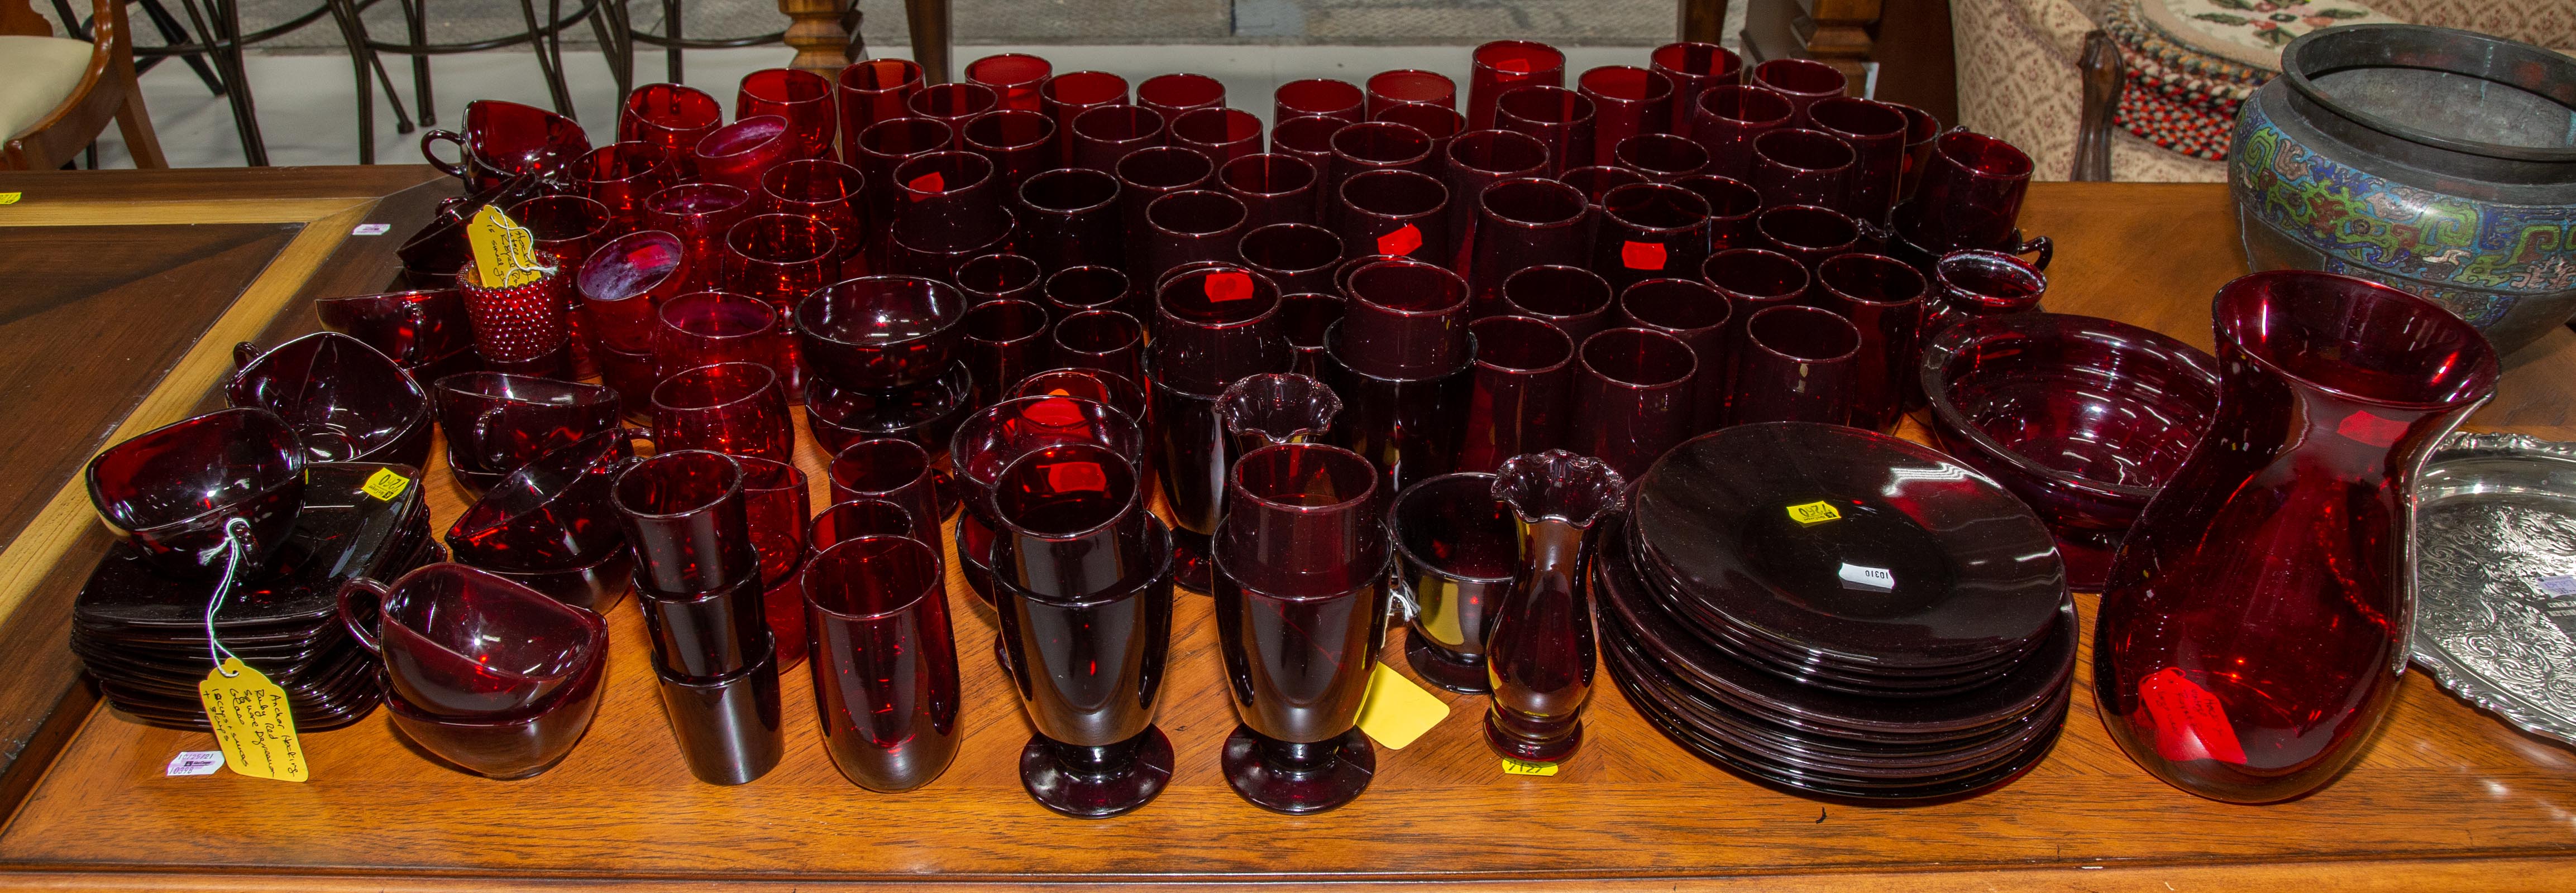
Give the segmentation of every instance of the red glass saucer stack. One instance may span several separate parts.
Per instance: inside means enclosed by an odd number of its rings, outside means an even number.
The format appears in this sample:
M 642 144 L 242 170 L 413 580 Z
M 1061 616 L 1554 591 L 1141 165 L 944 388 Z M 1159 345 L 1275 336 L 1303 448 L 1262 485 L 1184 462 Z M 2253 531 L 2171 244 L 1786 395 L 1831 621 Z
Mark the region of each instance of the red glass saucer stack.
M 415 567 L 445 559 L 444 549 L 430 536 L 429 513 L 415 469 L 397 464 L 308 462 L 304 501 L 290 539 L 227 595 L 212 625 L 225 647 L 285 690 L 299 732 L 336 728 L 363 719 L 381 702 L 374 655 L 356 642 L 340 619 L 336 595 L 343 581 L 359 576 L 390 580 Z M 155 725 L 200 730 L 209 728 L 197 687 L 212 668 L 205 612 L 217 580 L 172 577 L 151 566 L 133 545 L 119 540 L 97 566 L 75 602 L 70 645 L 109 702 L 136 718 Z M 367 483 L 383 470 L 403 476 L 407 484 L 397 493 L 380 480 L 372 496 Z
M 1608 668 L 1639 712 L 1685 749 L 1754 780 L 1811 795 L 1862 800 L 1919 800 L 1960 796 L 2004 783 L 2039 762 L 2055 740 L 2066 713 L 2079 631 L 2061 563 L 2046 529 L 2032 512 L 1992 482 L 1931 449 L 1864 430 L 1819 424 L 1771 423 L 1733 427 L 1690 441 L 1665 456 L 1639 480 L 1626 524 L 1607 532 L 1595 573 Z

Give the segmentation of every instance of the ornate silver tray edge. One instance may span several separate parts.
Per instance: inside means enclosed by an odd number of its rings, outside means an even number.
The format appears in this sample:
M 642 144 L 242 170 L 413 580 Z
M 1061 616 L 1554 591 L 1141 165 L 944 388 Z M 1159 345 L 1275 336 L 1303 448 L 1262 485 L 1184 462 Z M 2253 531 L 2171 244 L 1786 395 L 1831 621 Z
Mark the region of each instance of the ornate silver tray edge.
M 2462 664 L 2426 632 L 2419 615 L 2409 631 L 2411 660 L 2428 672 L 2442 689 L 2476 707 L 2496 715 L 2515 728 L 2571 746 L 2576 746 L 2576 719 L 2540 709 L 2506 685 L 2490 679 Z M 2450 460 L 2484 456 L 2534 455 L 2576 463 L 2576 443 L 2553 442 L 2515 433 L 2464 433 L 2451 434 L 2426 462 L 2427 472 Z M 2421 570 L 2415 570 L 2420 587 Z M 2418 613 L 2423 609 L 2419 592 Z

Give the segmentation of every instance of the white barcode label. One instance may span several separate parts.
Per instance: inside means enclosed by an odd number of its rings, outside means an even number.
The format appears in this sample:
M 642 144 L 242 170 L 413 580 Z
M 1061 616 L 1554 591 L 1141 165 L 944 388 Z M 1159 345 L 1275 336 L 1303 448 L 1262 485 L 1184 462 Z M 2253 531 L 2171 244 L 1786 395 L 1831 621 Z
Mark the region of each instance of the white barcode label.
M 1861 566 L 1845 563 L 1840 566 L 1839 575 L 1846 588 L 1883 592 L 1892 591 L 1895 585 L 1892 573 L 1889 569 Z
M 358 225 L 352 229 L 352 236 L 377 236 L 385 234 L 390 231 L 390 224 L 384 223 L 367 223 Z
M 193 751 L 181 752 L 170 761 L 166 767 L 165 776 L 200 776 L 211 775 L 224 766 L 225 760 L 223 751 Z
M 2534 584 L 2545 593 L 2555 596 L 2565 596 L 2576 595 L 2576 575 L 2558 575 L 2538 579 Z

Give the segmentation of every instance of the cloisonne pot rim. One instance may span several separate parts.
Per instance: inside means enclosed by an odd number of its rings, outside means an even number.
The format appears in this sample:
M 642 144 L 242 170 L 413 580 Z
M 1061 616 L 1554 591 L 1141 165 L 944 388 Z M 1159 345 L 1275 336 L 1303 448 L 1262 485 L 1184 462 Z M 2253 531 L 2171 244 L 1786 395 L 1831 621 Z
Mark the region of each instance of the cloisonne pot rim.
M 2296 38 L 2282 50 L 2282 79 L 2299 98 L 2368 129 L 2437 149 L 2508 160 L 2547 163 L 2576 163 L 2576 149 L 2504 145 L 2441 135 L 2348 106 L 2318 87 L 2313 78 L 2358 67 L 2425 67 L 2441 72 L 2449 69 L 2405 65 L 2398 52 L 2426 43 L 2452 42 L 2472 45 L 2462 54 L 2495 60 L 2494 70 L 2520 70 L 2540 74 L 2540 83 L 2499 82 L 2549 99 L 2547 83 L 2576 84 L 2576 59 L 2514 41 L 2468 31 L 2430 26 L 2392 23 L 2356 25 L 2319 29 Z M 2333 59 L 2316 59 L 2353 43 L 2381 43 L 2365 51 L 2378 56 L 2377 62 L 2331 67 Z M 2475 72 L 2450 72 L 2475 77 Z

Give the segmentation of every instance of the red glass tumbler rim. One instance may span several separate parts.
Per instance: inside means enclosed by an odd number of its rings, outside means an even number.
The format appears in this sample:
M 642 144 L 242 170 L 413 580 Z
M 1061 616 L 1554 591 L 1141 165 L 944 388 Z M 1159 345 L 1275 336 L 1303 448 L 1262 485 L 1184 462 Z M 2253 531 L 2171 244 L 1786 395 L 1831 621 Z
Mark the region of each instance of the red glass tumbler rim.
M 1466 281 L 1445 267 L 1405 257 L 1387 257 L 1353 270 L 1347 289 L 1347 299 L 1366 305 L 1380 315 L 1407 318 L 1431 318 L 1460 313 L 1470 300 L 1471 294 Z M 1398 274 L 1415 278 L 1417 285 L 1425 275 L 1438 284 L 1435 289 L 1411 288 L 1370 289 L 1363 280 L 1379 280 Z M 1390 296 L 1404 300 L 1389 301 Z
M 1503 178 L 1532 178 L 1543 171 L 1549 159 L 1546 145 L 1535 137 L 1515 131 L 1490 129 L 1463 132 L 1450 139 L 1442 153 L 1448 166 L 1459 170 Z M 1528 160 L 1499 157 L 1505 146 Z
M 974 116 L 961 130 L 960 139 L 966 145 L 980 151 L 998 153 L 1029 150 L 1050 145 L 1055 137 L 1055 119 L 1042 112 L 1022 109 L 999 109 Z M 1012 122 L 1023 122 L 1035 128 L 1015 140 L 1010 129 Z
M 1479 207 L 1483 216 L 1493 222 L 1529 229 L 1541 229 L 1573 226 L 1583 221 L 1589 200 L 1580 190 L 1554 179 L 1529 177 L 1503 180 L 1487 187 L 1479 198 Z M 1496 208 L 1498 200 L 1510 202 L 1513 214 Z M 1534 207 L 1539 213 L 1526 213 Z
M 859 132 L 857 144 L 861 154 L 884 158 L 903 159 L 926 152 L 937 151 L 955 143 L 957 133 L 945 121 L 926 117 L 902 117 L 878 120 Z M 903 146 L 921 148 L 888 149 L 885 145 L 901 133 Z
M 743 260 L 767 265 L 790 266 L 819 263 L 837 253 L 836 235 L 830 226 L 817 218 L 799 214 L 774 213 L 749 216 L 736 223 L 727 233 L 727 248 Z M 800 246 L 809 244 L 814 247 L 811 254 L 795 250 Z M 800 235 L 810 241 L 799 241 Z
M 1978 177 L 2005 179 L 2027 179 L 2033 171 L 2033 164 L 2028 155 L 2006 141 L 1960 127 L 1944 133 L 1933 140 L 1933 151 L 1939 157 Z
M 1292 195 L 1312 188 L 1317 178 L 1317 172 L 1313 164 L 1294 156 L 1272 153 L 1259 153 L 1230 159 L 1218 168 L 1216 180 L 1226 191 L 1242 195 L 1267 198 Z M 1277 183 L 1277 175 L 1284 171 L 1300 171 L 1293 183 Z M 1257 169 L 1259 174 L 1238 176 L 1236 171 Z
M 932 458 L 927 447 L 912 439 L 901 437 L 878 437 L 858 440 L 838 451 L 826 467 L 826 476 L 832 492 L 871 496 L 897 493 L 917 484 L 932 471 Z
M 1309 78 L 1284 83 L 1273 91 L 1274 108 L 1279 111 L 1282 124 L 1287 118 L 1313 116 L 1332 117 L 1346 114 L 1356 118 L 1362 114 L 1367 96 L 1361 87 L 1339 79 Z
M 1457 100 L 1455 82 L 1445 75 L 1421 69 L 1393 69 L 1375 73 L 1365 81 L 1366 96 L 1382 99 L 1388 103 L 1427 104 L 1453 108 Z
M 1109 72 L 1087 70 L 1051 75 L 1039 88 L 1040 98 L 1070 107 L 1088 107 L 1106 103 L 1123 103 L 1127 97 L 1129 85 L 1123 77 Z M 1071 96 L 1064 95 L 1068 89 L 1080 91 Z
M 739 119 L 708 134 L 692 150 L 697 157 L 711 159 L 743 158 L 765 150 L 769 145 L 786 138 L 792 129 L 791 123 L 785 117 L 776 115 L 755 115 Z
M 1783 298 L 1798 295 L 1806 290 L 1812 278 L 1804 265 L 1788 255 L 1766 249 L 1740 248 L 1715 253 L 1703 265 L 1703 279 L 1711 285 L 1731 295 L 1741 295 L 1752 299 Z M 1775 276 L 1764 280 L 1748 280 L 1724 271 L 1745 270 L 1749 264 L 1765 267 Z M 1784 286 L 1777 289 L 1754 290 L 1771 281 Z M 1794 287 L 1787 284 L 1791 274 L 1796 278 Z
M 1159 322 L 1212 332 L 1253 327 L 1275 315 L 1279 303 L 1277 290 L 1266 277 L 1248 268 L 1221 262 L 1209 262 L 1178 271 L 1158 286 L 1155 304 Z M 1244 298 L 1217 300 L 1209 295 L 1206 280 L 1214 275 L 1237 273 L 1250 278 L 1253 287 L 1247 304 Z
M 950 82 L 925 86 L 907 99 L 907 108 L 916 116 L 946 121 L 959 120 L 992 111 L 999 107 L 999 93 L 990 87 L 972 82 Z
M 1107 172 L 1079 167 L 1051 169 L 1031 175 L 1020 186 L 1020 202 L 1029 208 L 1054 214 L 1070 216 L 1103 210 L 1115 204 L 1120 192 L 1119 178 Z M 1060 192 L 1065 181 L 1085 181 L 1106 186 L 1093 192 L 1065 195 Z
M 923 81 L 923 70 L 920 65 L 908 59 L 892 58 L 880 58 L 853 62 L 843 69 L 834 81 L 841 90 L 872 93 L 894 91 L 909 85 L 917 85 Z
M 1857 328 L 1839 314 L 1818 308 L 1792 305 L 1765 308 L 1750 315 L 1746 322 L 1745 345 L 1799 363 L 1830 363 L 1848 360 L 1856 356 L 1864 341 Z M 1771 331 L 1784 326 L 1820 326 L 1833 333 L 1816 342 L 1797 344 L 1784 344 L 1786 333 Z
M 1614 387 L 1638 391 L 1659 390 L 1687 385 L 1696 373 L 1699 360 L 1687 344 L 1669 333 L 1641 328 L 1609 328 L 1587 337 L 1578 352 L 1578 358 L 1586 373 Z
M 1158 138 L 1166 130 L 1166 123 L 1161 113 L 1151 108 L 1135 105 L 1114 104 L 1090 107 L 1078 114 L 1071 123 L 1070 130 L 1075 137 L 1111 144 L 1141 144 Z M 1118 128 L 1102 133 L 1102 128 Z
M 1565 127 L 1593 120 L 1597 112 L 1595 105 L 1589 98 L 1574 90 L 1543 84 L 1523 84 L 1503 93 L 1496 99 L 1496 114 L 1544 127 Z
M 927 201 L 939 196 L 954 194 L 980 186 L 994 179 L 998 171 L 992 160 L 981 154 L 969 151 L 942 149 L 918 153 L 905 157 L 892 171 L 893 185 L 900 195 L 911 202 Z M 926 185 L 919 181 L 937 175 L 938 182 Z
M 1629 103 L 1650 103 L 1670 98 L 1675 88 L 1669 78 L 1648 68 L 1624 65 L 1605 65 L 1586 70 L 1577 79 L 1578 92 Z
M 1911 265 L 1887 256 L 1862 252 L 1855 252 L 1835 256 L 1818 263 L 1815 273 L 1816 281 L 1840 299 L 1857 305 L 1877 307 L 1890 307 L 1923 302 L 1928 297 L 1930 285 L 1927 279 Z M 1899 296 L 1877 289 L 1864 289 L 1850 279 L 1848 271 L 1862 267 L 1868 267 L 1913 284 L 1910 294 Z
M 695 366 L 669 375 L 654 387 L 651 398 L 655 411 L 704 412 L 748 405 L 761 399 L 780 384 L 777 373 L 765 364 L 736 361 Z M 701 387 L 707 389 L 703 399 L 680 403 L 688 389 Z
M 1174 190 L 1190 188 L 1206 182 L 1214 173 L 1215 167 L 1204 155 L 1186 148 L 1175 146 L 1147 146 L 1125 155 L 1115 164 L 1115 174 L 1122 188 L 1135 187 L 1148 190 Z
M 1474 67 L 1523 75 L 1539 75 L 1564 69 L 1565 59 L 1563 52 L 1542 42 L 1506 39 L 1487 42 L 1476 47 L 1471 56 Z M 1505 66 L 1504 62 L 1520 62 L 1519 66 Z M 1543 65 L 1538 60 L 1545 60 Z
M 753 71 L 745 75 L 738 84 L 739 94 L 759 102 L 786 105 L 827 100 L 832 96 L 833 81 L 813 72 L 794 68 L 771 68 Z
M 1498 292 L 1499 299 L 1518 314 L 1554 323 L 1559 320 L 1598 318 L 1614 305 L 1617 295 L 1606 278 L 1585 267 L 1554 264 L 1540 264 L 1522 268 L 1505 277 Z
M 1680 334 L 1708 332 L 1722 327 L 1733 318 L 1733 306 L 1722 291 L 1703 281 L 1670 278 L 1651 278 L 1634 283 L 1620 293 L 1617 304 L 1623 316 L 1635 327 Z M 1698 299 L 1670 298 L 1668 303 L 1641 304 L 1632 297 L 1653 295 L 1667 290 L 1686 292 Z M 1715 316 L 1689 316 L 1677 318 L 1669 312 L 1676 310 L 1691 310 L 1713 307 Z
M 1218 235 L 1240 227 L 1250 215 L 1240 200 L 1223 192 L 1201 189 L 1183 189 L 1160 195 L 1148 203 L 1145 216 L 1148 223 L 1156 230 L 1184 237 L 1204 237 Z
M 1093 309 L 1067 314 L 1053 326 L 1052 340 L 1059 348 L 1072 353 L 1095 357 L 1109 356 L 1143 348 L 1147 332 L 1143 324 L 1127 313 L 1108 309 Z M 1067 341 L 1069 335 L 1076 340 Z
M 1241 253 L 1249 265 L 1291 275 L 1320 273 L 1339 265 L 1343 259 L 1343 245 L 1340 237 L 1327 228 L 1303 222 L 1282 222 L 1264 225 L 1247 231 L 1239 244 Z M 1270 243 L 1302 239 L 1304 244 L 1293 241 L 1282 247 L 1307 249 L 1308 255 L 1283 258 L 1277 252 L 1252 250 L 1257 243 L 1267 248 Z M 1314 261 L 1293 266 L 1283 266 L 1286 261 Z
M 1247 140 L 1257 141 L 1265 132 L 1258 117 L 1238 109 L 1215 107 L 1190 109 L 1170 121 L 1171 132 L 1176 141 L 1186 145 L 1223 146 Z M 1214 132 L 1200 132 L 1210 125 L 1206 122 L 1216 122 Z
M 1614 221 L 1641 235 L 1673 236 L 1704 228 L 1711 216 L 1705 199 L 1687 189 L 1664 183 L 1643 182 L 1624 184 L 1613 188 L 1604 193 L 1599 203 L 1606 218 Z M 1670 209 L 1655 202 L 1677 203 L 1683 217 L 1664 216 L 1647 217 L 1647 213 Z
M 1533 317 L 1514 315 L 1496 315 L 1474 321 L 1469 328 L 1478 348 L 1472 361 L 1478 366 L 1517 375 L 1544 375 L 1569 368 L 1576 358 L 1576 346 L 1564 330 L 1553 323 Z M 1519 332 L 1497 331 L 1509 329 L 1523 330 Z
M 972 294 L 983 295 L 1016 294 L 1035 288 L 1043 281 L 1043 271 L 1036 261 L 1023 255 L 1004 253 L 991 253 L 970 258 L 958 267 L 955 273 L 956 285 Z
M 734 456 L 709 450 L 672 450 L 641 459 L 621 470 L 610 488 L 618 510 L 638 518 L 661 520 L 679 519 L 717 507 L 730 499 L 739 499 L 743 491 L 743 474 Z M 724 485 L 703 501 L 675 505 L 647 504 L 640 509 L 636 503 L 640 497 L 630 492 L 629 480 L 642 480 L 662 473 L 666 466 L 689 464 L 704 465 L 721 461 L 724 470 Z
M 826 507 L 806 522 L 805 540 L 809 557 L 822 549 L 846 540 L 868 535 L 891 536 L 918 539 L 919 524 L 904 507 L 895 502 L 877 498 L 864 497 L 839 501 Z M 855 527 L 856 531 L 843 535 L 826 537 L 827 532 L 837 533 L 843 527 Z M 900 531 L 891 530 L 892 525 L 880 523 L 890 518 L 900 522 Z M 842 520 L 853 516 L 859 517 L 858 521 Z
M 1803 172 L 1821 172 L 1848 168 L 1858 163 L 1858 155 L 1845 140 L 1824 131 L 1806 128 L 1790 127 L 1767 131 L 1753 138 L 1752 147 L 1756 159 Z
M 917 538 L 874 535 L 846 539 L 809 556 L 798 580 L 807 608 L 833 618 L 848 621 L 874 621 L 892 618 L 919 608 L 936 595 L 945 595 L 945 580 L 937 551 Z M 818 574 L 832 572 L 840 563 L 899 552 L 912 560 L 896 570 L 925 575 L 919 587 L 903 586 L 911 594 L 864 611 L 835 610 L 851 602 L 836 601 L 827 607 L 817 596 L 833 590 L 820 584 Z M 898 584 L 915 582 L 897 578 Z
M 1739 74 L 1743 63 L 1741 56 L 1717 43 L 1696 41 L 1679 41 L 1659 46 L 1649 53 L 1650 65 L 1692 75 L 1722 79 Z M 1724 63 L 1716 65 L 1700 64 L 1703 59 L 1710 63 Z
M 1783 125 L 1796 115 L 1795 106 L 1785 94 L 1762 86 L 1745 84 L 1731 84 L 1714 87 L 1703 92 L 1696 101 L 1697 113 L 1740 126 Z
M 1269 445 L 1247 452 L 1227 472 L 1227 487 L 1233 496 L 1264 511 L 1303 515 L 1321 515 L 1363 508 L 1376 498 L 1381 476 L 1366 458 L 1341 447 L 1312 443 Z M 1247 470 L 1259 469 L 1267 463 L 1303 453 L 1314 453 L 1330 463 L 1321 469 L 1326 475 L 1336 478 L 1337 490 L 1356 493 L 1329 503 L 1311 504 L 1283 501 L 1277 497 L 1283 495 L 1266 487 L 1257 490 L 1244 482 Z
M 996 493 L 1008 492 L 1014 483 L 1028 478 L 1027 485 L 1052 490 L 1081 489 L 1109 493 L 1114 501 L 1109 510 L 1082 517 L 1072 524 L 1040 525 L 1020 516 L 1007 500 L 996 499 L 992 507 L 998 520 L 1015 536 L 1053 542 L 1068 542 L 1097 536 L 1113 529 L 1143 510 L 1139 476 L 1130 458 L 1107 446 L 1089 442 L 1070 442 L 1033 449 L 1009 462 L 991 484 Z M 1098 468 L 1101 479 L 1093 480 L 1077 467 L 1070 474 L 1064 466 L 1069 461 Z
M 1342 129 L 1357 123 L 1326 116 L 1304 116 L 1275 123 L 1272 128 L 1271 137 L 1273 146 L 1309 155 L 1324 156 L 1332 153 L 1332 138 Z
M 1136 98 L 1139 103 L 1181 110 L 1189 110 L 1223 104 L 1225 97 L 1224 83 L 1206 75 L 1186 72 L 1172 72 L 1150 77 L 1136 86 Z
M 1371 167 L 1407 167 L 1427 161 L 1437 142 L 1420 130 L 1409 125 L 1384 121 L 1370 121 L 1342 126 L 1331 136 L 1329 143 L 1336 158 Z
M 1038 84 L 1052 76 L 1052 64 L 1042 57 L 1023 53 L 1002 53 L 981 57 L 967 64 L 963 72 L 970 81 L 994 88 L 1014 87 Z
M 764 172 L 761 181 L 763 193 L 775 202 L 803 205 L 855 201 L 863 194 L 865 175 L 854 167 L 830 158 L 804 158 L 784 161 Z M 838 194 L 824 194 L 811 189 L 795 190 L 793 195 L 787 185 L 792 182 L 811 185 L 832 184 Z M 819 169 L 821 175 L 798 175 Z
M 645 199 L 644 210 L 649 214 L 680 217 L 705 217 L 728 212 L 748 205 L 752 196 L 749 191 L 735 185 L 702 181 L 676 184 L 658 191 Z M 712 201 L 713 207 L 702 206 Z
M 1789 94 L 1822 96 L 1843 93 L 1849 86 L 1849 78 L 1833 66 L 1815 60 L 1789 57 L 1769 60 L 1755 65 L 1747 72 L 1747 82 Z

